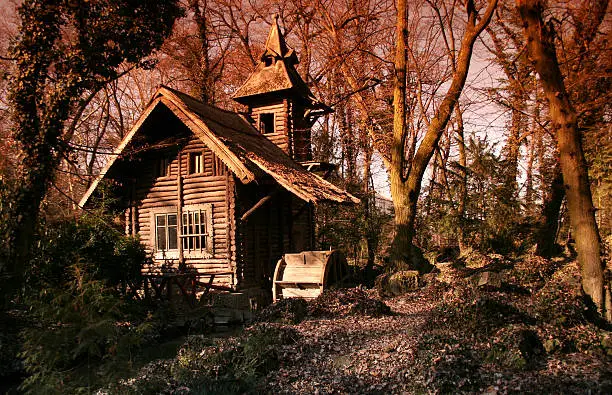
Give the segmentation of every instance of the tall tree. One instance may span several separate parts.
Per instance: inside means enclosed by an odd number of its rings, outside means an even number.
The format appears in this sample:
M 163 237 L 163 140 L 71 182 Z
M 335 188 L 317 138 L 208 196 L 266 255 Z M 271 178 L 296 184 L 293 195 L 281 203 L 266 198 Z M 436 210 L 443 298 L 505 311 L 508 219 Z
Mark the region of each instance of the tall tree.
M 560 162 L 567 199 L 570 222 L 574 231 L 579 262 L 581 269 L 583 290 L 590 297 L 601 312 L 605 310 L 603 270 L 600 254 L 600 241 L 591 194 L 586 162 L 582 148 L 577 116 L 567 91 L 557 57 L 554 31 L 551 25 L 544 22 L 545 3 L 540 0 L 517 0 L 516 4 L 522 20 L 529 55 L 540 78 L 549 107 L 549 111 L 560 157 Z M 604 11 L 607 7 L 607 1 L 605 1 Z
M 16 71 L 12 77 L 10 96 L 14 126 L 12 135 L 20 152 L 21 166 L 17 175 L 20 185 L 18 191 L 12 196 L 14 219 L 9 231 L 10 244 L 9 259 L 0 263 L 0 271 L 7 280 L 2 288 L 5 292 L 9 284 L 16 285 L 27 262 L 39 213 L 39 209 L 60 160 L 69 147 L 63 135 L 64 125 L 77 101 L 86 90 L 94 91 L 119 75 L 118 66 L 125 62 L 143 66 L 148 64 L 143 59 L 161 45 L 181 11 L 177 1 L 151 2 L 136 2 L 128 0 L 49 0 L 43 1 L 25 0 L 19 8 L 21 23 L 18 36 L 10 54 L 15 59 Z
M 434 115 L 428 122 L 426 132 L 414 155 L 408 155 L 411 150 L 406 150 L 410 132 L 407 127 L 406 88 L 408 25 L 407 4 L 405 0 L 399 0 L 397 4 L 398 9 L 395 66 L 393 135 L 390 166 L 391 190 L 395 208 L 395 236 L 391 249 L 391 260 L 396 267 L 414 266 L 412 255 L 412 244 L 418 199 L 424 174 L 430 160 L 446 127 L 461 94 L 467 78 L 474 44 L 479 35 L 487 27 L 498 0 L 489 0 L 482 17 L 473 0 L 467 0 L 465 4 L 466 20 L 454 71 L 449 88 L 441 102 L 434 111 Z M 438 2 L 431 1 L 427 3 L 435 8 L 439 6 Z M 449 10 L 454 13 L 454 4 Z

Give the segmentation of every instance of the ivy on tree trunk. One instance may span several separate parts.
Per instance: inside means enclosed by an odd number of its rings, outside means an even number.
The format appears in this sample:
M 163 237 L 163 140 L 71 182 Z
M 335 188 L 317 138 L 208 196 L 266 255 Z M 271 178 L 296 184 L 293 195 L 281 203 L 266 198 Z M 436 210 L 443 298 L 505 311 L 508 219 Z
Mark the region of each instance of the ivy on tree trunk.
M 5 301 L 20 284 L 25 265 L 27 265 L 42 202 L 53 179 L 58 163 L 68 150 L 68 142 L 63 134 L 65 125 L 73 108 L 86 91 L 93 91 L 119 76 L 118 67 L 123 63 L 152 66 L 143 59 L 158 48 L 171 31 L 175 19 L 183 13 L 177 1 L 153 2 L 134 2 L 126 0 L 104 0 L 82 1 L 54 0 L 41 1 L 25 0 L 18 9 L 21 23 L 16 41 L 11 50 L 11 58 L 16 59 L 15 72 L 12 77 L 9 97 L 14 127 L 11 135 L 20 154 L 20 167 L 17 172 L 18 188 L 9 198 L 13 203 L 11 212 L 13 219 L 8 233 L 9 254 L 5 262 L 0 262 L 0 275 L 5 280 L 1 287 Z

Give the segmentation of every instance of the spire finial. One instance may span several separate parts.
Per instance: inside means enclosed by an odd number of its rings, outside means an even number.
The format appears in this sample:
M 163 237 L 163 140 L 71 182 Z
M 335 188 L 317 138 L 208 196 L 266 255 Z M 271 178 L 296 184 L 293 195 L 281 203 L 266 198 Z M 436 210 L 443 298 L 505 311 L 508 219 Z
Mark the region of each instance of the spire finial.
M 272 16 L 272 21 L 270 31 L 265 46 L 266 50 L 262 56 L 262 60 L 265 57 L 272 56 L 278 58 L 284 58 L 290 51 L 281 32 L 279 24 L 279 14 L 275 12 Z

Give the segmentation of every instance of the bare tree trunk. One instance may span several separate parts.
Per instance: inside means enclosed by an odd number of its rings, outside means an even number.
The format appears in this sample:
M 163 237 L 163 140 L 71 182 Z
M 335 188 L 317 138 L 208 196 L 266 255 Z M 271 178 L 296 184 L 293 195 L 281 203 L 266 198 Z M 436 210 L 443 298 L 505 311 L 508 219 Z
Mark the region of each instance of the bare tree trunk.
M 542 16 L 544 6 L 540 0 L 517 0 L 516 4 L 522 20 L 529 54 L 541 79 L 544 92 L 548 102 L 550 115 L 556 137 L 567 198 L 570 220 L 575 236 L 579 262 L 581 269 L 583 289 L 603 314 L 605 308 L 604 299 L 603 268 L 600 256 L 600 241 L 594 212 L 587 170 L 587 166 L 582 149 L 577 123 L 576 113 L 570 101 L 558 63 L 554 41 L 554 34 L 544 22 Z
M 197 26 L 197 34 L 200 45 L 200 50 L 199 69 L 197 73 L 199 81 L 196 81 L 197 86 L 194 87 L 195 93 L 198 98 L 204 102 L 209 103 L 214 103 L 214 88 L 212 85 L 212 80 L 210 62 L 210 57 L 209 53 L 210 47 L 208 39 L 208 24 L 207 20 L 208 4 L 207 0 L 190 0 L 189 7 L 194 14 L 194 20 Z
M 460 168 L 458 173 L 460 178 L 458 193 L 457 222 L 458 226 L 457 233 L 460 253 L 464 253 L 467 248 L 464 229 L 464 222 L 467 199 L 467 158 L 465 146 L 463 115 L 460 104 L 458 102 L 455 111 L 455 115 L 457 127 L 457 139 L 459 155 L 459 166 Z
M 403 268 L 410 258 L 406 253 L 409 249 L 412 238 L 408 197 L 408 192 L 403 178 L 404 164 L 404 146 L 407 133 L 406 118 L 406 80 L 407 56 L 407 42 L 408 34 L 407 25 L 408 17 L 406 0 L 397 0 L 397 12 L 395 65 L 394 96 L 393 139 L 391 149 L 391 161 L 390 176 L 391 190 L 395 211 L 395 235 L 391 249 L 391 257 L 392 265 L 397 268 Z
M 537 247 L 536 248 L 536 254 L 543 257 L 549 257 L 554 256 L 559 216 L 563 200 L 565 196 L 565 191 L 563 185 L 563 178 L 558 164 L 554 171 L 554 177 L 549 187 L 549 191 L 543 199 L 542 218 L 536 238 Z
M 364 215 L 366 223 L 366 231 L 365 238 L 367 249 L 367 260 L 365 268 L 365 276 L 367 282 L 371 282 L 373 278 L 376 248 L 378 243 L 378 235 L 381 230 L 375 228 L 376 224 L 372 224 L 372 212 L 376 209 L 375 205 L 376 199 L 375 193 L 370 190 L 371 167 L 373 150 L 368 140 L 368 136 L 369 132 L 364 131 L 362 137 L 364 157 L 363 170 L 363 180 L 364 206 Z M 369 125 L 363 125 L 365 129 Z
M 459 99 L 467 78 L 474 44 L 479 35 L 487 27 L 498 1 L 490 0 L 480 21 L 473 1 L 469 0 L 465 4 L 467 13 L 466 29 L 462 38 L 455 68 L 450 86 L 429 124 L 425 135 L 411 161 L 408 174 L 404 176 L 405 161 L 406 119 L 405 97 L 406 87 L 406 65 L 407 17 L 405 0 L 398 0 L 397 38 L 395 68 L 396 74 L 394 94 L 394 129 L 391 153 L 391 190 L 395 208 L 395 225 L 396 233 L 391 249 L 391 261 L 397 267 L 414 266 L 417 262 L 412 256 L 413 247 L 412 243 L 417 210 L 417 204 L 423 177 L 429 162 L 447 125 L 455 106 Z

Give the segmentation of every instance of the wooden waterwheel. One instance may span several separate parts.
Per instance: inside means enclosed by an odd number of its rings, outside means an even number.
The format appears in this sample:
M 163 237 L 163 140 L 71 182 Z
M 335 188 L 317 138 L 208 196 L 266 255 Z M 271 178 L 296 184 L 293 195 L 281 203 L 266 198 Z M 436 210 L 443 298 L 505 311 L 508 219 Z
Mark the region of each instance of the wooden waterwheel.
M 338 250 L 331 251 L 307 251 L 299 253 L 286 254 L 277 262 L 273 280 L 273 297 L 275 302 L 281 299 L 298 297 L 308 299 L 316 298 L 325 289 L 334 285 L 341 286 L 348 276 L 349 272 L 346 259 Z

